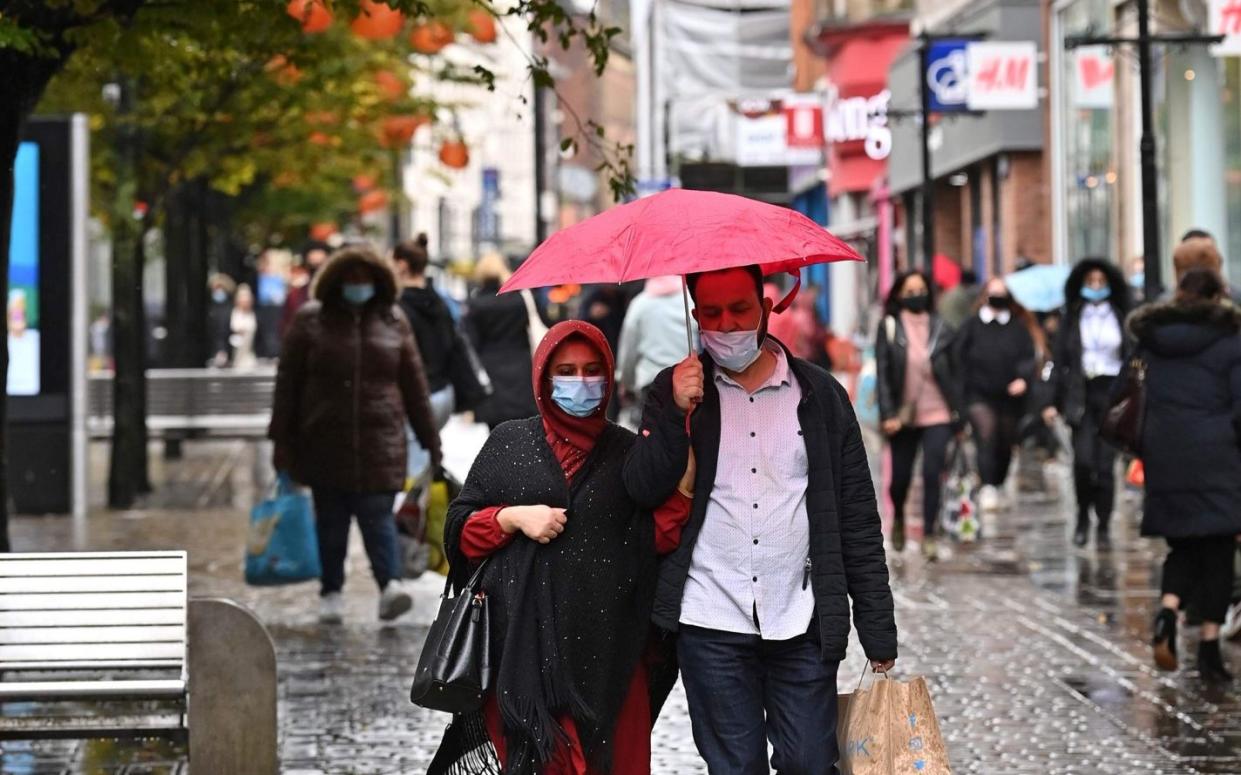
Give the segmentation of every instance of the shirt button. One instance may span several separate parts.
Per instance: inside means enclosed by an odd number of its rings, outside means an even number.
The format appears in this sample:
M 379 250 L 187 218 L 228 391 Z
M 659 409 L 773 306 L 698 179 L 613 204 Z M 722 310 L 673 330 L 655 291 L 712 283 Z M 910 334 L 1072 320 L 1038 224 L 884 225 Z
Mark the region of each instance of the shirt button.
M 759 508 L 759 504 L 756 503 L 752 505 L 754 509 L 758 509 Z
M 757 436 L 756 435 L 756 433 L 754 432 L 750 432 L 750 436 L 753 437 Z
M 757 538 L 753 539 L 753 545 L 757 545 L 759 544 L 759 540 Z
M 756 474 L 757 473 L 757 469 L 756 468 L 752 468 L 751 470 L 752 474 Z
M 749 399 L 750 403 L 754 403 L 755 402 L 755 398 L 754 397 L 750 397 Z
M 758 580 L 757 576 L 754 576 L 752 579 L 753 582 L 757 582 Z

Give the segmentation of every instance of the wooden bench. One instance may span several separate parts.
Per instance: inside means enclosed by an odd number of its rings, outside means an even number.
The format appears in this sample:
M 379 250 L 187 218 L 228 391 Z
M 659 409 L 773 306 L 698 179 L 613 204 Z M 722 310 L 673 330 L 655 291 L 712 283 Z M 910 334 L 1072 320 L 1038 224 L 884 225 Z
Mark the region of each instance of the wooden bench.
M 274 647 L 262 626 L 248 611 L 226 601 L 187 599 L 187 553 L 153 552 L 0 555 L 0 739 L 163 737 L 188 742 L 194 772 L 276 773 L 276 688 Z
M 147 430 L 153 437 L 178 438 L 201 436 L 236 438 L 263 438 L 269 422 L 275 382 L 275 367 L 265 366 L 250 370 L 206 369 L 160 369 L 147 371 Z M 113 423 L 113 377 L 110 372 L 90 376 L 88 383 L 88 431 L 92 438 L 106 438 L 111 434 Z

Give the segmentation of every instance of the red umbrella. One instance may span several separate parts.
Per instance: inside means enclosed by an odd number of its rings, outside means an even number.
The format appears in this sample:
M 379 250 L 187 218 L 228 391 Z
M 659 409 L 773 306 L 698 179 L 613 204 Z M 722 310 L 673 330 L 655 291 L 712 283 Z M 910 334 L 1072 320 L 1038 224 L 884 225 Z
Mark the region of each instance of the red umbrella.
M 793 210 L 730 194 L 674 189 L 610 209 L 553 235 L 533 252 L 502 287 L 503 292 L 560 284 L 619 283 L 663 275 L 683 275 L 758 264 L 765 274 L 784 272 L 797 273 L 807 265 L 839 261 L 865 261 L 856 251 L 815 222 Z M 777 309 L 783 311 L 796 293 L 796 287 Z

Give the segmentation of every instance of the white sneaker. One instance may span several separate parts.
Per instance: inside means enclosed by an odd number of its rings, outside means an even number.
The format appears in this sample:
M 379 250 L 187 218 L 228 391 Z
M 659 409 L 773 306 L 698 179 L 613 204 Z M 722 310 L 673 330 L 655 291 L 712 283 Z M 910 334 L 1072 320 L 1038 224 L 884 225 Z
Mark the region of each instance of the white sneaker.
M 337 592 L 328 594 L 320 597 L 318 621 L 323 624 L 342 624 L 345 607 L 345 602 L 341 593 Z
M 379 618 L 384 621 L 390 621 L 396 619 L 406 613 L 412 608 L 413 602 L 412 597 L 401 580 L 392 580 L 386 587 L 381 595 L 379 603 Z
M 1223 639 L 1230 640 L 1236 637 L 1241 631 L 1241 602 L 1234 602 L 1228 609 L 1225 620 L 1221 627 L 1221 636 Z
M 986 485 L 980 489 L 978 503 L 980 511 L 985 512 L 997 512 L 1000 508 L 1000 498 L 998 490 L 994 486 Z

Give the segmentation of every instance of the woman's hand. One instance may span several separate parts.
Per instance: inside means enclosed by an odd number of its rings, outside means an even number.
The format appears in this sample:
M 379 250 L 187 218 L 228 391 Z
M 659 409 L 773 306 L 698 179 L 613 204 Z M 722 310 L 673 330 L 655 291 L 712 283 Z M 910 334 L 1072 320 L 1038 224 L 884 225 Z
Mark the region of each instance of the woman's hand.
M 1028 386 L 1026 380 L 1018 378 L 1014 380 L 1008 385 L 1007 390 L 1008 394 L 1013 397 L 1018 397 L 1023 395 L 1026 393 Z
M 881 424 L 881 428 L 883 433 L 888 436 L 894 436 L 902 429 L 903 425 L 899 419 L 895 418 L 891 418 L 883 421 Z
M 497 521 L 504 532 L 510 534 L 520 532 L 529 538 L 542 544 L 548 544 L 564 531 L 567 520 L 565 509 L 539 505 L 506 507 L 497 514 Z
M 893 669 L 895 663 L 895 659 L 889 660 L 871 660 L 870 665 L 873 671 L 879 673 L 886 673 Z

